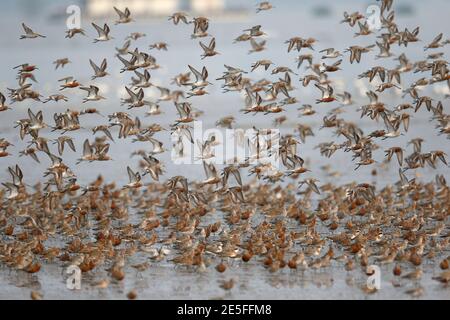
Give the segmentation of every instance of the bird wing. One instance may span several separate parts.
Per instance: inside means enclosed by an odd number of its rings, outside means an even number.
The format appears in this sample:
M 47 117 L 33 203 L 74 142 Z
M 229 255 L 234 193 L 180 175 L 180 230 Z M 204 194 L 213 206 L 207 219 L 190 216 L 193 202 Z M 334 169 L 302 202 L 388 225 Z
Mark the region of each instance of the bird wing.
M 214 50 L 216 45 L 216 41 L 214 37 L 213 37 L 210 42 L 209 45 L 210 50 Z
M 132 100 L 133 101 L 137 101 L 138 99 L 137 93 L 136 95 L 132 90 L 131 90 L 127 87 L 125 85 L 125 88 L 127 92 L 130 96 Z

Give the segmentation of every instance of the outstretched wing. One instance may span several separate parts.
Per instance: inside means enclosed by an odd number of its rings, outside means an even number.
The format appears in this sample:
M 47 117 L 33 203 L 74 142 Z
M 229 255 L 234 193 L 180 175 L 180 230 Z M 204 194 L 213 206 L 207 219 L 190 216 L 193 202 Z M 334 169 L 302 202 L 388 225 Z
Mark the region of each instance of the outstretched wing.
M 105 71 L 107 67 L 107 62 L 106 58 L 104 58 L 101 64 L 100 70 L 101 69 L 103 71 Z
M 128 165 L 127 167 L 127 171 L 129 179 L 130 184 L 131 183 L 135 181 L 136 181 L 136 175 Z
M 96 30 L 99 36 L 105 35 L 104 34 L 104 30 L 100 27 L 94 23 L 91 23 L 92 25 Z
M 92 148 L 90 144 L 88 139 L 86 139 L 83 144 L 83 156 L 93 155 L 92 154 Z
M 191 70 L 195 77 L 196 77 L 197 81 L 201 79 L 202 79 L 202 74 L 200 72 L 190 65 L 188 65 L 189 69 Z
M 96 74 L 98 71 L 100 71 L 100 69 L 90 58 L 89 60 L 90 64 Z
M 125 18 L 126 16 L 126 14 L 125 13 L 114 6 L 115 7 L 113 7 L 116 12 L 119 16 L 119 18 Z

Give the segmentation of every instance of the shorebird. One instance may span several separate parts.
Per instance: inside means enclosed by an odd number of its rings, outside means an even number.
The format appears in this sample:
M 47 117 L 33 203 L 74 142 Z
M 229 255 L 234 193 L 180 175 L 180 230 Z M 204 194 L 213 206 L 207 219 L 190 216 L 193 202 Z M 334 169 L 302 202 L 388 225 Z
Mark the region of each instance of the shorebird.
M 344 93 L 342 94 L 336 94 L 340 99 L 341 100 L 341 104 L 344 106 L 348 105 L 352 105 L 353 103 L 351 94 L 348 92 L 344 91 Z
M 97 144 L 91 145 L 88 139 L 86 139 L 83 144 L 83 155 L 81 158 L 77 160 L 77 164 L 78 164 L 83 161 L 89 161 L 87 162 L 98 161 L 106 161 L 111 160 L 111 157 L 107 154 L 109 150 L 109 144 Z
M 62 59 L 58 59 L 52 63 L 55 64 L 55 69 L 56 71 L 59 67 L 64 68 L 65 65 L 71 62 L 68 58 L 60 58 Z
M 230 129 L 232 128 L 232 124 L 235 122 L 235 118 L 232 116 L 226 116 L 216 121 L 216 126 L 219 126 L 224 127 Z
M 205 161 L 203 161 L 203 166 L 206 177 L 206 179 L 201 182 L 201 185 L 218 184 L 222 181 L 218 173 L 216 168 L 213 163 L 209 163 L 209 164 Z M 209 157 L 208 156 L 204 151 L 206 151 L 205 145 L 203 145 L 201 157 L 203 159 L 205 159 L 204 155 L 205 156 Z
M 138 59 L 136 55 L 133 55 L 133 56 L 130 61 L 127 60 L 121 57 L 121 55 L 117 55 L 117 58 L 122 62 L 124 66 L 121 70 L 120 72 L 122 73 L 128 71 L 134 71 L 140 68 L 140 67 L 137 63 Z
M 76 152 L 76 149 L 73 141 L 71 137 L 67 136 L 59 136 L 54 142 L 54 144 L 58 144 L 58 151 L 59 155 L 63 155 L 65 143 L 66 144 L 72 149 L 72 151 Z
M 257 6 L 256 13 L 258 13 L 262 11 L 266 11 L 274 8 L 270 2 L 266 1 L 261 1 Z
M 178 86 L 189 85 L 190 81 L 190 78 L 191 72 L 186 72 L 188 73 L 181 73 L 176 76 L 173 78 L 171 83 L 175 83 Z
M 3 138 L 0 138 L 0 150 L 1 148 L 4 152 L 9 146 L 13 146 L 14 145 L 10 143 L 10 142 Z
M 358 12 L 356 12 L 349 14 L 345 11 L 344 14 L 344 19 L 340 22 L 343 23 L 348 23 L 352 28 L 359 20 L 364 18 L 364 15 Z
M 195 82 L 193 82 L 188 84 L 186 84 L 191 86 L 194 88 L 198 88 L 205 87 L 211 83 L 207 81 L 208 76 L 208 72 L 205 66 L 202 68 L 202 72 L 201 73 L 193 67 L 190 65 L 188 65 L 189 68 L 194 75 L 196 79 Z
M 150 49 L 154 49 L 167 51 L 168 50 L 167 48 L 168 44 L 164 42 L 157 42 L 149 46 Z
M 187 19 L 187 14 L 182 12 L 176 12 L 170 16 L 168 20 L 172 20 L 175 25 L 179 25 L 177 24 L 181 21 L 186 24 L 190 24 L 189 23 Z
M 194 119 L 191 114 L 192 108 L 190 103 L 186 102 L 179 103 L 175 102 L 174 103 L 176 108 L 179 114 L 179 119 L 176 120 L 176 123 L 186 123 L 194 121 Z
M 94 76 L 91 77 L 91 80 L 96 80 L 94 79 L 104 77 L 110 74 L 106 73 L 107 63 L 106 57 L 105 59 L 103 59 L 101 64 L 100 67 L 95 64 L 90 58 L 89 60 L 90 64 L 94 71 Z
M 125 87 L 126 91 L 130 97 L 131 98 L 122 100 L 123 103 L 127 103 L 129 105 L 129 109 L 142 107 L 149 104 L 144 99 L 144 92 L 142 88 L 136 93 L 131 90 L 127 87 Z
M 68 30 L 67 29 L 65 38 L 69 38 L 69 39 L 73 38 L 76 34 L 80 34 L 86 36 L 85 31 L 81 28 L 73 28 Z
M 60 82 L 64 82 L 64 84 L 60 85 L 60 89 L 61 91 L 67 88 L 75 88 L 81 85 L 78 81 L 73 78 L 75 77 L 70 76 L 57 80 Z
M 152 137 L 152 134 L 150 133 L 151 134 L 141 135 L 138 134 L 136 139 L 133 139 L 132 143 L 133 142 L 149 142 L 152 144 L 153 148 L 149 153 L 150 155 L 154 155 L 165 152 L 165 149 L 162 142 Z
M 325 59 L 333 59 L 339 57 L 343 56 L 342 55 L 341 53 L 333 48 L 327 48 L 322 50 L 318 52 L 321 53 L 325 52 L 323 56 L 320 58 Z
M 424 50 L 433 49 L 435 49 L 443 46 L 444 45 L 439 42 L 442 40 L 443 34 L 444 33 L 440 33 L 433 39 L 431 43 L 424 47 Z
M 208 46 L 204 45 L 201 41 L 199 43 L 201 47 L 204 51 L 205 52 L 201 55 L 202 59 L 213 56 L 217 54 L 219 54 L 216 50 L 215 52 L 216 41 L 215 43 L 215 38 L 213 37 L 210 42 Z
M 54 101 L 57 102 L 61 100 L 66 102 L 68 101 L 68 97 L 64 95 L 60 94 L 55 94 L 53 95 L 49 95 L 47 99 L 42 102 L 45 103 L 46 103 L 50 101 Z
M 382 0 L 381 32 L 372 37 L 368 19 L 358 12 L 345 13 L 343 22 L 357 28 L 359 36 L 366 36 L 368 46 L 347 46 L 351 62 L 360 62 L 362 54 L 377 46 L 380 52 L 373 53 L 376 63 L 356 72 L 357 82 L 346 83 L 341 78 L 351 79 L 356 65 L 348 69 L 340 60 L 341 54 L 334 47 L 321 50 L 317 56 L 312 53 L 301 54 L 289 64 L 279 57 L 268 56 L 251 65 L 251 72 L 226 64 L 222 74 L 215 81 L 222 81 L 220 90 L 212 90 L 214 105 L 223 92 L 244 99 L 244 114 L 251 113 L 255 118 L 233 115 L 227 110 L 212 107 L 212 121 L 217 127 L 230 128 L 250 121 L 256 136 L 247 137 L 244 129 L 232 131 L 238 148 L 249 152 L 226 159 L 222 170 L 218 165 L 221 137 L 216 133 L 197 139 L 191 123 L 205 112 L 192 106 L 185 98 L 204 95 L 209 84 L 207 67 L 183 73 L 171 69 L 171 83 L 180 87 L 173 91 L 166 77 L 152 80 L 161 95 L 153 102 L 144 100 L 145 89 L 152 87 L 150 71 L 159 68 L 156 58 L 129 45 L 145 34 L 132 32 L 122 48 L 110 49 L 124 65 L 121 71 L 132 71 L 131 84 L 126 86 L 126 97 L 120 101 L 130 109 L 108 113 L 107 122 L 96 122 L 108 108 L 97 102 L 98 90 L 95 85 L 84 87 L 93 107 L 58 110 L 67 100 L 75 101 L 77 90 L 51 95 L 41 102 L 58 101 L 63 104 L 39 110 L 36 103 L 42 96 L 35 89 L 35 74 L 45 78 L 31 62 L 16 66 L 18 87 L 7 88 L 8 96 L 0 95 L 0 112 L 10 108 L 6 104 L 32 100 L 23 120 L 12 112 L 3 118 L 0 142 L 0 157 L 6 164 L 9 179 L 2 181 L 0 223 L 0 267 L 30 273 L 40 272 L 41 261 L 77 265 L 85 275 L 109 265 L 108 276 L 119 282 L 124 279 L 128 262 L 147 254 L 155 265 L 161 262 L 179 264 L 198 272 L 213 267 L 219 272 L 226 272 L 232 259 L 255 267 L 260 263 L 271 273 L 287 267 L 291 269 L 326 268 L 332 263 L 352 273 L 358 263 L 364 267 L 373 262 L 392 265 L 395 280 L 394 287 L 408 285 L 403 291 L 415 298 L 425 293 L 416 282 L 429 271 L 421 265 L 435 261 L 444 272 L 433 279 L 447 285 L 450 280 L 447 252 L 450 242 L 447 220 L 449 187 L 445 175 L 449 163 L 445 143 L 450 136 L 450 116 L 446 107 L 450 74 L 444 50 L 435 50 L 450 43 L 439 34 L 425 49 L 425 55 L 413 54 L 418 47 L 407 45 L 419 41 L 419 29 L 399 29 L 390 0 Z M 171 176 L 172 169 L 164 173 L 165 151 L 162 136 L 167 119 L 154 119 L 158 123 L 145 124 L 136 116 L 134 107 L 150 106 L 145 115 L 158 115 L 165 101 L 173 101 L 176 110 L 167 110 L 174 157 L 186 158 L 194 148 L 207 177 L 196 178 L 192 167 L 182 175 Z M 116 164 L 85 164 L 72 171 L 67 145 L 74 151 L 83 142 L 83 156 L 75 163 L 111 160 L 109 140 L 113 141 L 116 151 L 127 157 L 127 148 L 121 148 L 121 139 L 142 145 L 147 149 L 130 150 L 130 156 L 139 155 L 139 170 L 126 165 L 130 182 L 124 186 L 96 172 L 114 171 Z M 300 80 L 307 91 L 312 83 L 323 93 L 317 103 L 338 101 L 335 107 L 314 107 L 305 100 L 296 108 L 298 90 L 292 86 L 295 74 L 291 68 L 295 63 L 299 69 L 304 61 L 308 63 Z M 286 41 L 288 51 L 315 47 L 316 39 L 295 36 Z M 209 18 L 195 17 L 193 38 L 209 36 Z M 261 26 L 255 26 L 234 40 L 255 42 L 263 34 Z M 321 135 L 333 135 L 334 141 L 320 141 L 312 151 L 301 146 L 314 139 L 315 127 Z M 280 136 L 274 140 L 269 138 L 277 129 L 255 129 L 256 122 L 264 121 L 280 128 Z M 90 60 L 95 79 L 106 76 L 106 59 L 100 67 Z M 72 77 L 61 79 L 61 90 L 82 86 Z M 362 122 L 346 113 L 352 103 L 360 105 Z M 423 131 L 427 138 L 413 138 L 409 142 L 399 137 L 418 130 Z M 314 166 L 314 153 L 330 159 L 330 164 Z M 138 271 L 146 270 L 149 263 L 137 261 L 130 266 Z M 175 13 L 169 20 L 188 23 L 185 14 Z M 352 90 L 352 86 L 370 100 L 362 104 Z M 12 116 L 18 137 L 12 136 L 7 124 Z M 363 171 L 354 177 L 343 175 L 351 167 Z M 271 9 L 272 5 L 265 1 L 258 4 L 258 11 Z M 393 170 L 396 175 L 391 183 L 380 181 Z M 119 14 L 120 23 L 129 23 L 130 13 Z M 7 164 L 19 157 L 28 167 Z M 67 39 L 84 32 L 73 29 L 66 32 Z M 395 59 L 390 48 L 405 47 Z M 95 178 L 81 186 L 78 182 L 95 173 Z M 106 289 L 110 280 L 104 279 L 96 287 Z M 214 51 L 214 36 L 204 52 Z M 44 122 L 54 109 L 52 126 Z M 104 42 L 109 36 L 103 28 L 99 36 Z M 151 182 L 144 187 L 143 176 L 151 175 Z M 93 135 L 93 141 L 79 139 L 81 135 Z M 156 43 L 151 48 L 164 50 L 165 44 Z M 51 89 L 52 84 L 43 80 L 43 89 Z M 28 179 L 38 182 L 31 187 L 24 182 Z M 389 88 L 404 87 L 403 94 Z M 337 158 L 340 154 L 349 158 L 347 162 Z M 417 124 L 414 118 L 430 119 Z M 86 229 L 95 241 L 85 238 Z M 318 186 L 322 174 L 327 181 Z M 301 119 L 293 120 L 297 109 Z M 409 264 L 415 267 L 403 275 Z M 278 59 L 276 67 L 268 58 Z M 43 153 L 50 161 L 40 161 Z M 230 290 L 234 281 L 223 286 Z M 136 292 L 130 292 L 129 298 L 136 298 Z M 166 259 L 173 249 L 175 257 Z M 340 173 L 345 183 L 337 180 Z
M 251 37 L 250 42 L 252 49 L 250 49 L 248 53 L 260 52 L 264 50 L 265 50 L 266 40 L 261 40 L 263 41 L 258 42 L 252 38 Z
M 131 13 L 129 9 L 127 8 L 126 7 L 124 11 L 122 11 L 115 7 L 113 7 L 115 11 L 118 15 L 120 19 L 115 21 L 116 26 L 118 24 L 125 24 L 133 21 L 133 19 L 131 17 Z
M 131 42 L 132 41 L 128 40 L 127 39 L 121 48 L 115 48 L 117 52 L 116 56 L 125 55 L 129 53 L 129 51 L 128 50 L 130 46 Z
M 360 36 L 365 36 L 371 34 L 372 32 L 367 21 L 365 22 L 364 23 L 364 24 L 359 21 L 357 22 L 360 30 L 359 32 L 355 33 L 355 37 Z
M 257 25 L 247 29 L 243 30 L 243 32 L 248 32 L 251 37 L 258 37 L 266 34 L 261 30 L 262 25 Z
M 329 85 L 328 85 L 325 87 L 320 85 L 316 83 L 315 85 L 322 93 L 322 98 L 320 99 L 316 99 L 316 103 L 323 103 L 323 102 L 327 103 L 335 101 L 336 99 L 333 95 L 333 88 Z
M 27 73 L 32 72 L 39 69 L 37 66 L 26 63 L 24 64 L 22 64 L 15 67 L 12 69 L 16 69 L 20 67 L 19 73 Z
M 250 34 L 246 33 L 245 33 L 243 34 L 242 34 L 234 39 L 233 43 L 245 41 L 247 41 L 253 38 L 252 37 Z
M 109 130 L 107 125 L 99 125 L 92 128 L 93 135 L 94 134 L 95 134 L 99 131 L 103 132 L 111 141 L 115 141 L 114 140 Z
M 134 189 L 135 188 L 139 188 L 143 185 L 141 181 L 141 176 L 139 172 L 137 172 L 135 173 L 128 165 L 127 167 L 127 171 L 129 179 L 129 183 L 124 186 L 124 188 Z
M 331 65 L 327 65 L 324 63 L 322 63 L 322 64 L 319 69 L 320 69 L 320 71 L 324 73 L 329 72 L 335 72 L 341 70 L 340 67 L 339 67 L 342 62 L 342 60 L 338 60 L 338 61 L 334 63 Z
M 390 46 L 389 42 L 385 42 L 381 43 L 377 41 L 376 40 L 376 44 L 379 48 L 380 52 L 378 55 L 375 56 L 378 58 L 387 58 L 393 56 L 393 55 L 390 51 Z
M 147 116 L 158 115 L 162 113 L 161 109 L 160 111 L 160 106 L 156 103 L 150 103 L 148 104 L 150 108 L 149 109 L 146 113 Z
M 300 52 L 302 48 L 308 48 L 313 49 L 312 44 L 314 44 L 316 40 L 312 38 L 306 39 L 304 39 L 300 37 L 293 37 L 288 40 L 285 41 L 285 44 L 288 44 L 288 50 L 287 48 L 288 54 L 291 50 L 295 49 L 299 52 Z
M 298 188 L 301 188 L 305 183 L 308 187 L 308 189 L 313 191 L 318 194 L 320 194 L 320 191 L 316 184 L 317 181 L 318 183 L 318 180 L 313 178 L 310 178 L 300 181 Z
M 99 89 L 97 86 L 91 85 L 88 87 L 80 87 L 80 89 L 88 92 L 88 96 L 83 99 L 83 103 L 85 103 L 89 101 L 98 101 L 102 99 L 107 99 L 104 97 L 99 95 Z
M 5 111 L 9 109 L 12 109 L 7 105 L 6 104 L 6 98 L 0 91 L 0 112 Z
M 263 60 L 259 60 L 252 64 L 251 68 L 251 72 L 252 72 L 257 69 L 257 68 L 261 66 L 265 68 L 263 69 L 267 71 L 268 69 L 273 63 L 271 60 L 265 59 Z
M 134 71 L 135 75 L 139 78 L 137 78 L 132 77 L 131 79 L 132 83 L 132 87 L 133 86 L 137 88 L 147 88 L 152 86 L 152 84 L 150 81 L 151 76 L 147 69 L 146 71 L 145 69 L 144 73 L 140 73 L 140 72 L 136 70 Z
M 346 48 L 345 52 L 350 52 L 350 61 L 351 65 L 356 59 L 356 62 L 360 63 L 361 59 L 362 53 L 366 53 L 370 51 L 375 45 L 372 45 L 364 47 L 358 46 L 350 46 L 347 50 Z
M 403 154 L 404 150 L 400 147 L 392 147 L 386 150 L 385 151 L 387 159 L 388 163 L 389 162 L 394 154 L 396 155 L 398 162 L 399 166 L 402 166 L 403 164 Z
M 192 22 L 194 23 L 194 30 L 191 36 L 191 38 L 205 37 L 209 35 L 207 31 L 209 27 L 209 19 L 205 17 L 195 17 Z

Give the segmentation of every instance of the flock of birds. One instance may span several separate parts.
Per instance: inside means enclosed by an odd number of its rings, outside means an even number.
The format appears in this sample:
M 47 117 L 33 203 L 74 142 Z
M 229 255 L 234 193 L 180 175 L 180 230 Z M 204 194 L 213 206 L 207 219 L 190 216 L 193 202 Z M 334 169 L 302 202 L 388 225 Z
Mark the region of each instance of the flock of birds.
M 302 178 L 309 171 L 297 147 L 315 134 L 305 122 L 297 125 L 295 131 L 280 137 L 278 152 L 283 166 L 277 169 L 269 163 L 250 164 L 249 160 L 227 165 L 221 171 L 210 161 L 216 141 L 214 137 L 199 143 L 206 179 L 190 182 L 185 176 L 176 176 L 160 181 L 166 170 L 157 156 L 167 151 L 155 136 L 164 129 L 179 136 L 179 143 L 194 143 L 190 124 L 204 113 L 191 105 L 190 98 L 206 95 L 211 84 L 207 68 L 197 69 L 188 64 L 190 72 L 177 74 L 172 80 L 179 90 L 157 87 L 162 92 L 157 102 L 146 99 L 144 90 L 153 86 L 150 71 L 159 68 L 155 57 L 137 48 L 131 49 L 132 42 L 146 34 L 135 32 L 130 35 L 123 46 L 116 49 L 116 57 L 123 64 L 122 73 L 132 74 L 131 84 L 126 86 L 127 97 L 121 100 L 123 111 L 108 114 L 108 121 L 92 128 L 95 140 L 85 139 L 78 162 L 109 161 L 110 140 L 150 142 L 152 150 L 138 150 L 132 154 L 141 157 L 139 169 L 126 168 L 130 182 L 123 186 L 104 182 L 102 175 L 88 185 L 80 185 L 74 172 L 64 163 L 63 156 L 70 150 L 78 152 L 78 143 L 70 135 L 82 129 L 82 118 L 100 116 L 102 110 L 94 108 L 95 102 L 105 98 L 96 84 L 84 86 L 73 77 L 60 78 L 60 91 L 44 99 L 34 88 L 36 66 L 28 63 L 16 66 L 18 86 L 8 90 L 8 99 L 0 92 L 0 112 L 14 112 L 13 104 L 33 100 L 44 103 L 66 101 L 74 90 L 83 90 L 87 94 L 83 102 L 89 107 L 79 110 L 71 109 L 53 114 L 53 124 L 49 124 L 40 110 L 28 109 L 28 117 L 14 122 L 21 140 L 29 141 L 28 147 L 17 154 L 10 154 L 11 143 L 0 137 L 0 157 L 24 156 L 38 162 L 47 156 L 51 164 L 43 174 L 44 181 L 31 187 L 25 182 L 23 169 L 16 165 L 8 167 L 11 180 L 2 182 L 0 216 L 0 265 L 30 273 L 38 273 L 45 262 L 76 266 L 84 273 L 103 267 L 110 276 L 95 283 L 95 287 L 106 288 L 111 281 L 122 281 L 130 267 L 144 272 L 153 263 L 164 261 L 202 272 L 213 264 L 218 272 L 225 272 L 230 262 L 240 260 L 244 263 L 260 263 L 273 272 L 286 267 L 293 269 L 318 269 L 341 263 L 348 270 L 373 264 L 391 264 L 397 280 L 392 285 L 404 288 L 406 279 L 412 280 L 405 293 L 420 297 L 424 290 L 420 285 L 423 261 L 438 263 L 444 272 L 433 278 L 447 285 L 450 281 L 449 261 L 450 237 L 449 223 L 450 191 L 444 175 L 438 175 L 430 182 L 407 177 L 418 168 L 448 166 L 446 153 L 442 150 L 424 151 L 422 138 L 412 139 L 407 145 L 387 148 L 384 162 L 389 163 L 395 156 L 398 166 L 399 181 L 378 190 L 372 183 L 356 182 L 344 185 L 320 184 L 314 177 Z M 290 67 L 276 66 L 268 59 L 257 60 L 248 71 L 227 65 L 220 79 L 224 93 L 246 94 L 242 114 L 282 114 L 273 121 L 279 127 L 288 119 L 282 112 L 299 102 L 295 97 L 294 79 L 305 87 L 313 85 L 318 89 L 317 107 L 334 106 L 323 119 L 322 127 L 333 131 L 343 141 L 321 143 L 318 147 L 322 156 L 331 157 L 338 151 L 351 152 L 355 167 L 375 165 L 371 154 L 385 139 L 396 139 L 409 129 L 411 114 L 426 107 L 437 134 L 450 137 L 450 114 L 445 113 L 444 101 L 448 96 L 440 98 L 421 95 L 422 88 L 443 82 L 450 86 L 448 63 L 437 50 L 450 43 L 440 34 L 424 47 L 427 53 L 424 60 L 413 62 L 403 53 L 396 58 L 390 51 L 391 46 L 406 47 L 419 41 L 419 27 L 411 31 L 396 25 L 392 0 L 382 0 L 381 5 L 381 30 L 377 32 L 371 29 L 363 14 L 345 12 L 342 22 L 357 30 L 355 37 L 376 37 L 375 44 L 365 47 L 353 45 L 340 51 L 333 48 L 322 48 L 320 62 L 311 54 L 321 42 L 313 38 L 294 37 L 286 41 L 288 52 L 298 51 L 297 67 L 308 64 L 301 78 Z M 351 64 L 359 63 L 378 46 L 378 64 L 361 74 L 360 79 L 379 80 L 379 85 L 367 93 L 368 102 L 358 108 L 362 116 L 375 122 L 380 129 L 369 133 L 341 116 L 354 103 L 349 92 L 335 92 L 332 76 L 341 70 L 342 59 L 347 55 Z M 208 33 L 210 20 L 205 17 L 189 17 L 179 11 L 168 18 L 176 26 L 180 24 L 193 25 L 192 39 L 198 39 L 205 61 L 217 55 L 215 38 Z M 132 112 L 143 107 L 148 116 L 159 115 L 162 102 L 174 104 L 179 116 L 167 130 L 158 124 L 145 126 Z M 234 41 L 250 43 L 249 53 L 263 52 L 267 46 L 262 25 L 245 29 Z M 383 92 L 403 87 L 403 103 L 395 107 L 383 102 Z M 98 64 L 91 60 L 92 81 L 109 76 L 108 63 L 105 59 Z M 91 23 L 98 35 L 93 42 L 111 41 L 113 32 L 107 23 L 102 26 Z M 275 81 L 250 79 L 249 75 L 259 67 L 280 78 Z M 134 22 L 130 11 L 114 8 L 118 15 L 116 25 Z M 19 39 L 45 38 L 23 23 L 24 34 Z M 216 121 L 218 127 L 231 128 L 235 122 L 234 116 L 226 116 Z M 85 29 L 75 28 L 66 31 L 66 38 L 86 36 Z M 407 73 L 424 75 L 409 86 L 401 81 Z M 299 108 L 302 117 L 313 115 L 317 106 L 303 105 Z M 398 59 L 398 66 L 392 69 L 383 67 L 382 62 L 387 59 Z M 168 43 L 161 42 L 150 45 L 150 50 L 168 50 Z M 230 290 L 235 282 L 234 277 L 220 283 L 223 290 Z M 274 7 L 267 1 L 258 4 L 257 12 L 270 10 Z M 56 140 L 46 139 L 45 132 L 49 129 L 60 134 Z M 54 62 L 56 70 L 71 61 L 65 57 Z M 245 184 L 241 175 L 244 170 L 256 178 Z M 142 259 L 143 263 L 131 264 L 132 257 Z M 32 298 L 40 298 L 42 293 L 32 292 Z M 51 239 L 62 239 L 58 245 Z

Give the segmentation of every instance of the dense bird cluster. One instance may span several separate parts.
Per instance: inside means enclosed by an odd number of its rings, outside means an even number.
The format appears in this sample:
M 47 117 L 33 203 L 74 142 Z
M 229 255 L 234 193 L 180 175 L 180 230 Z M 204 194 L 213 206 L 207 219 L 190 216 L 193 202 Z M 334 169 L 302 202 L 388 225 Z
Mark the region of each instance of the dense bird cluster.
M 189 181 L 185 176 L 173 176 L 160 181 L 166 170 L 158 155 L 167 151 L 157 137 L 158 132 L 169 130 L 180 138 L 174 147 L 182 156 L 184 143 L 194 144 L 190 124 L 203 114 L 189 102 L 190 97 L 207 95 L 211 80 L 206 67 L 198 68 L 188 65 L 189 71 L 175 75 L 172 83 L 180 89 L 173 90 L 151 84 L 151 71 L 160 67 L 154 57 L 138 48 L 131 49 L 132 42 L 146 34 L 135 31 L 115 53 L 123 65 L 121 72 L 132 75 L 130 84 L 125 87 L 128 96 L 120 101 L 124 110 L 107 115 L 107 121 L 92 128 L 95 140 L 85 139 L 78 162 L 109 161 L 110 142 L 118 140 L 148 142 L 153 146 L 150 151 L 138 150 L 132 154 L 142 158 L 138 169 L 126 167 L 130 182 L 123 186 L 104 182 L 102 175 L 88 185 L 78 185 L 76 174 L 63 162 L 65 152 L 78 152 L 78 142 L 69 135 L 82 129 L 83 117 L 100 117 L 104 111 L 94 108 L 95 102 L 104 99 L 98 86 L 81 84 L 73 76 L 60 79 L 60 91 L 44 99 L 34 88 L 36 66 L 26 63 L 16 67 L 18 86 L 9 90 L 8 99 L 0 92 L 0 112 L 14 112 L 12 105 L 32 99 L 43 103 L 67 101 L 74 90 L 83 90 L 87 94 L 83 101 L 89 108 L 54 113 L 51 125 L 41 111 L 28 109 L 28 117 L 14 122 L 20 139 L 29 141 L 28 147 L 17 154 L 8 153 L 11 143 L 0 138 L 0 157 L 25 156 L 37 162 L 47 156 L 51 162 L 39 184 L 30 187 L 25 180 L 26 172 L 32 168 L 9 167 L 10 180 L 2 182 L 0 216 L 0 265 L 35 274 L 47 263 L 78 266 L 84 274 L 99 267 L 108 270 L 112 281 L 122 281 L 129 266 L 142 271 L 162 260 L 201 272 L 213 264 L 218 272 L 225 272 L 230 261 L 238 260 L 242 263 L 260 263 L 273 272 L 286 267 L 293 269 L 318 269 L 341 263 L 348 270 L 371 264 L 391 264 L 395 275 L 400 277 L 403 268 L 413 270 L 402 277 L 416 280 L 422 276 L 421 265 L 426 259 L 448 270 L 450 191 L 444 175 L 437 175 L 430 181 L 422 181 L 409 175 L 417 168 L 448 166 L 446 153 L 442 150 L 424 151 L 422 138 L 413 139 L 405 146 L 387 147 L 384 162 L 398 166 L 399 182 L 378 189 L 372 184 L 359 181 L 344 185 L 320 184 L 299 153 L 297 146 L 315 134 L 306 123 L 298 124 L 294 132 L 281 136 L 279 141 L 280 169 L 269 163 L 252 164 L 248 161 L 226 165 L 221 171 L 210 161 L 216 141 L 213 137 L 199 143 L 206 178 L 201 181 Z M 294 81 L 317 88 L 316 106 L 334 105 L 323 119 L 322 129 L 333 130 L 342 142 L 324 142 L 317 146 L 322 156 L 331 157 L 337 152 L 351 152 L 355 168 L 374 165 L 372 151 L 380 147 L 385 139 L 396 139 L 408 130 L 412 114 L 425 106 L 437 134 L 450 137 L 450 115 L 445 112 L 444 97 L 422 96 L 420 88 L 442 82 L 450 83 L 448 64 L 441 53 L 433 51 L 450 43 L 440 34 L 424 47 L 427 53 L 424 60 L 413 62 L 403 53 L 396 58 L 390 51 L 391 46 L 407 47 L 419 41 L 419 27 L 411 31 L 396 25 L 391 0 L 382 0 L 381 5 L 381 31 L 373 30 L 360 12 L 345 13 L 342 22 L 357 30 L 355 37 L 374 37 L 375 44 L 367 46 L 352 45 L 346 48 L 320 48 L 320 62 L 313 55 L 321 43 L 311 37 L 293 37 L 285 42 L 288 52 L 298 51 L 297 69 L 308 64 L 301 77 L 288 66 L 277 66 L 270 70 L 270 75 L 281 75 L 277 81 L 251 79 L 248 75 L 259 68 L 269 71 L 273 64 L 269 59 L 258 59 L 247 71 L 227 64 L 220 79 L 224 94 L 245 94 L 245 105 L 241 111 L 243 115 L 281 113 L 272 123 L 280 127 L 288 118 L 282 115 L 286 108 L 296 104 Z M 341 70 L 343 59 L 358 64 L 377 47 L 379 64 L 362 73 L 359 79 L 378 80 L 376 88 L 367 92 L 368 101 L 359 107 L 360 115 L 373 121 L 380 129 L 367 133 L 357 124 L 346 120 L 340 115 L 354 103 L 350 92 L 336 92 L 332 76 Z M 176 12 L 169 19 L 178 28 L 183 24 L 193 26 L 192 39 L 200 39 L 201 58 L 207 61 L 217 56 L 216 38 L 208 34 L 210 19 Z M 160 103 L 174 103 L 179 116 L 167 130 L 158 124 L 145 125 L 132 113 L 143 108 L 148 116 L 160 115 Z M 258 25 L 244 30 L 234 41 L 250 43 L 249 55 L 265 51 L 267 44 L 263 27 Z M 383 91 L 402 89 L 404 102 L 396 107 L 383 102 Z M 91 23 L 98 35 L 93 42 L 111 41 L 114 31 L 106 23 L 102 26 Z M 92 81 L 108 76 L 108 61 L 90 62 L 93 72 Z M 133 22 L 130 11 L 114 8 L 118 15 L 115 25 Z M 225 115 L 216 122 L 217 127 L 233 128 L 235 117 Z M 156 102 L 145 98 L 145 88 L 157 87 L 161 93 Z M 45 38 L 23 23 L 24 33 L 20 39 Z M 315 113 L 315 106 L 304 104 L 299 109 L 302 119 Z M 424 76 L 407 86 L 402 79 L 407 72 Z M 66 38 L 86 36 L 86 30 L 75 28 L 67 31 Z M 150 44 L 149 50 L 169 50 L 166 42 Z M 257 6 L 257 12 L 270 10 L 274 7 L 266 0 Z M 397 67 L 390 69 L 382 65 L 385 59 L 398 59 Z M 65 58 L 54 61 L 55 69 L 64 68 L 70 61 Z M 444 283 L 450 282 L 450 270 L 435 278 Z M 60 133 L 54 141 L 44 137 L 47 130 Z M 240 176 L 245 171 L 256 178 L 247 184 Z M 232 289 L 235 280 L 231 279 L 220 284 L 226 290 Z M 407 292 L 413 295 L 423 294 L 420 286 L 414 286 Z M 110 279 L 102 279 L 96 286 L 106 288 Z M 145 262 L 131 265 L 131 257 L 138 257 Z M 60 239 L 59 245 L 49 240 Z

